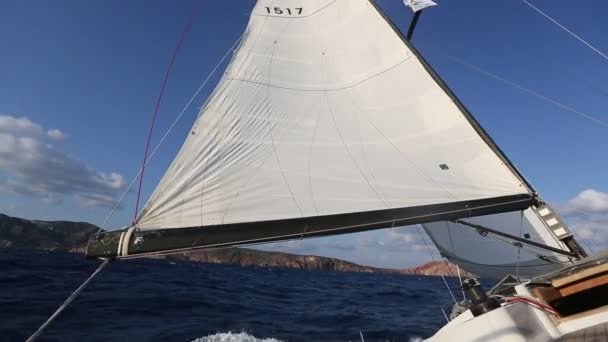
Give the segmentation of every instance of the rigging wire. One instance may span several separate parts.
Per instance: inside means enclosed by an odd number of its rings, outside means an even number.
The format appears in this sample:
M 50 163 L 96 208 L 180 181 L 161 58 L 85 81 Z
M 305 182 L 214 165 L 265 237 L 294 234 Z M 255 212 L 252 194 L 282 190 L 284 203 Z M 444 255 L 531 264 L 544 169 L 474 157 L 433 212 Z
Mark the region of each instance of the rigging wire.
M 440 307 L 441 310 L 445 318 L 447 323 L 450 323 L 450 321 L 444 309 L 442 308 L 444 307 Z
M 521 255 L 521 249 L 523 248 L 523 244 L 520 244 L 521 247 L 518 246 L 518 248 L 517 252 L 518 252 L 517 256 L 516 273 L 515 277 L 519 278 L 519 271 Z M 523 227 L 524 213 L 522 210 L 520 213 L 520 222 L 519 238 L 523 238 Z
M 130 191 L 134 184 L 142 173 L 144 168 L 153 158 L 155 154 L 177 124 L 184 114 L 194 101 L 199 94 L 228 56 L 236 47 L 241 41 L 245 33 L 238 37 L 234 43 L 217 63 L 181 111 L 152 151 L 136 175 L 110 212 L 97 232 L 101 232 L 107 223 L 119 207 L 123 200 Z M 36 340 L 53 320 L 73 301 L 101 270 L 109 263 L 110 259 L 103 259 L 103 261 L 93 273 L 75 290 L 53 314 L 39 327 L 37 331 L 28 338 L 26 342 L 32 342 Z M 208 97 L 203 106 L 203 109 L 209 100 Z
M 423 241 L 425 245 L 426 249 L 434 262 L 436 261 L 434 255 L 433 255 L 428 243 L 427 242 L 423 235 L 420 231 L 420 225 L 416 225 L 416 230 Z M 452 291 L 447 282 L 446 277 L 442 274 L 440 275 L 445 285 L 455 304 L 458 304 L 458 302 L 455 297 L 455 296 Z
M 178 53 L 194 21 L 195 16 L 202 5 L 203 1 L 200 0 L 192 12 L 186 25 L 172 54 L 172 56 L 165 72 L 159 94 L 157 98 L 154 111 L 152 117 L 150 128 L 148 134 L 141 170 L 139 183 L 135 207 L 133 223 L 137 220 L 141 191 L 143 182 L 146 163 L 151 140 L 157 116 L 160 105 L 169 76 L 175 62 Z
M 456 263 L 455 265 L 456 265 L 459 281 L 463 296 L 463 301 L 466 301 L 466 295 L 464 289 L 462 285 L 463 285 L 461 274 L 459 267 L 459 264 Z
M 150 154 L 144 165 L 147 166 L 153 158 L 158 150 L 173 130 L 184 114 L 189 108 L 199 94 L 207 84 L 218 69 L 223 63 L 231 52 L 233 51 L 243 38 L 243 34 L 241 34 L 234 43 L 217 63 L 181 111 L 177 116 Z M 120 206 L 125 197 L 130 191 L 142 172 L 142 168 L 140 168 L 138 173 L 134 177 L 129 185 L 110 212 L 99 229 L 97 233 L 103 230 L 103 229 L 115 212 Z M 204 108 L 209 99 L 203 104 L 202 108 Z
M 526 0 L 522 0 L 526 5 L 530 7 L 538 13 L 544 17 L 552 22 L 560 28 L 585 45 L 604 59 L 608 62 L 608 56 L 588 42 L 572 31 L 567 28 L 556 20 L 538 8 L 536 7 Z
M 488 71 L 465 61 L 452 55 L 442 52 L 439 53 L 448 59 L 471 69 L 479 73 L 504 83 L 522 91 L 532 95 L 544 101 L 552 104 L 562 109 L 573 113 L 584 118 L 594 122 L 608 129 L 608 122 L 604 121 L 584 112 L 577 110 L 558 101 L 548 97 L 534 90 L 527 88 Z
M 82 291 L 103 268 L 109 263 L 109 259 L 105 259 L 90 276 L 74 291 L 54 313 L 39 327 L 37 331 L 32 334 L 25 342 L 32 342 L 36 340 L 42 333 L 49 324 L 70 304 Z

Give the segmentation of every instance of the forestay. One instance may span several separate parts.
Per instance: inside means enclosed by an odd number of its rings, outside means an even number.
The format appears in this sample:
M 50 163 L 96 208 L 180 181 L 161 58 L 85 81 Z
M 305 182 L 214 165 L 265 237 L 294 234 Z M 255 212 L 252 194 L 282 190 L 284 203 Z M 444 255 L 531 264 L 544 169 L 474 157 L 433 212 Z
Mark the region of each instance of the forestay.
M 568 257 L 544 249 L 521 243 L 496 235 L 480 232 L 467 226 L 451 222 L 436 222 L 422 225 L 442 255 L 452 262 L 457 264 L 462 268 L 480 277 L 498 279 L 510 274 L 522 277 L 531 277 L 547 273 L 562 266 L 562 264 L 570 262 Z M 471 223 L 481 225 L 531 241 L 538 242 L 548 246 L 568 251 L 567 247 L 554 236 L 545 225 L 534 209 L 530 208 L 522 212 L 512 212 L 468 218 L 464 221 Z
M 280 1 L 258 0 L 241 44 L 207 104 L 201 111 L 183 146 L 145 206 L 136 224 L 139 230 L 208 226 L 326 216 L 422 206 L 431 206 L 423 222 L 432 220 L 432 215 L 450 209 L 442 204 L 478 200 L 476 207 L 498 213 L 501 202 L 518 199 L 520 210 L 530 205 L 531 191 L 496 148 L 448 94 L 372 3 L 366 0 L 288 0 Z M 483 199 L 498 199 L 485 205 Z

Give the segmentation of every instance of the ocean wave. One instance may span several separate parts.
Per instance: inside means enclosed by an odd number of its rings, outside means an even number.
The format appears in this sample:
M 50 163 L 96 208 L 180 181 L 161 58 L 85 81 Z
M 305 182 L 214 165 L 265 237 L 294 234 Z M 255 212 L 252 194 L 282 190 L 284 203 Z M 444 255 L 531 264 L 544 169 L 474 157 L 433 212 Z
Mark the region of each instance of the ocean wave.
M 228 333 L 219 333 L 195 339 L 191 342 L 280 342 L 282 341 L 272 338 L 257 338 L 244 332 L 238 333 L 226 332 Z

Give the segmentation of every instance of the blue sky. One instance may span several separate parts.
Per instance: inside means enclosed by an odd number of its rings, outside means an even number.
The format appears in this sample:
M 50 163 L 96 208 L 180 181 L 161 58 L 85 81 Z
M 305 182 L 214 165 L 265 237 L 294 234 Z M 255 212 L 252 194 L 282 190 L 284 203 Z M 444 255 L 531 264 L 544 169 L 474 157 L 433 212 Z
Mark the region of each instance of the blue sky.
M 51 193 L 17 183 L 15 176 L 21 169 L 11 163 L 0 164 L 0 212 L 31 218 L 87 221 L 100 224 L 108 213 L 109 198 L 135 175 L 141 162 L 149 123 L 164 72 L 174 47 L 196 1 L 122 1 L 86 2 L 73 1 L 5 1 L 2 5 L 3 18 L 0 25 L 0 115 L 4 115 L 5 130 L 28 132 L 38 144 L 37 151 L 49 159 L 48 144 L 59 154 L 45 165 L 64 158 L 69 162 L 65 172 L 84 172 L 83 183 L 92 182 L 95 193 L 82 193 L 82 187 L 54 184 Z M 548 201 L 563 205 L 579 203 L 579 209 L 593 211 L 594 217 L 573 217 L 570 221 L 579 225 L 583 235 L 592 236 L 607 219 L 603 196 L 608 189 L 607 167 L 608 129 L 456 63 L 446 56 L 454 56 L 608 122 L 608 62 L 565 33 L 520 1 L 438 0 L 439 5 L 423 12 L 413 42 L 507 154 Z M 153 144 L 157 141 L 216 63 L 245 28 L 253 1 L 202 0 L 202 5 L 174 66 L 159 113 Z M 371 233 L 308 242 L 274 245 L 272 249 L 336 256 L 367 264 L 395 267 L 413 264 L 429 259 L 418 233 L 405 234 Z M 608 2 L 601 0 L 572 1 L 534 0 L 534 4 L 603 51 L 608 51 Z M 181 144 L 200 106 L 212 89 L 212 85 L 205 88 L 147 170 L 143 194 L 145 201 Z M 399 0 L 384 0 L 379 3 L 398 26 L 405 32 L 412 14 Z M 108 227 L 123 227 L 132 220 L 135 196 L 131 193 Z M 580 194 L 586 189 L 595 189 L 591 199 Z M 32 183 L 45 172 L 27 174 Z M 608 242 L 605 237 L 598 246 Z

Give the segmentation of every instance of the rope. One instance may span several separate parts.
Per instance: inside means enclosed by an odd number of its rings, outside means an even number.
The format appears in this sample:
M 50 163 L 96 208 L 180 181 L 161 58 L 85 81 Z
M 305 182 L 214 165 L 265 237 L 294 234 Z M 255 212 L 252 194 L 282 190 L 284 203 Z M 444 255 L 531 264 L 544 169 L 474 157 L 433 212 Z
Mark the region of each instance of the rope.
M 38 329 L 38 330 L 27 339 L 26 342 L 32 342 L 36 340 L 42 333 L 49 324 L 70 304 L 82 291 L 101 270 L 109 263 L 109 259 L 105 259 L 92 274 L 71 294 L 64 302 Z
M 522 302 L 532 306 L 549 313 L 557 317 L 561 317 L 561 316 L 558 311 L 557 311 L 553 308 L 551 306 L 543 304 L 536 300 L 530 298 L 524 297 L 507 297 L 509 298 L 504 299 L 504 301 L 507 305 L 519 302 Z
M 561 24 L 556 20 L 536 7 L 526 0 L 521 0 L 526 4 L 544 17 L 552 22 L 560 28 L 585 45 L 604 59 L 608 61 L 608 56 L 598 49 L 570 30 Z
M 152 151 L 145 162 L 144 166 L 147 166 L 153 158 L 160 147 L 161 146 L 185 113 L 208 82 L 225 60 L 230 53 L 232 52 L 242 39 L 243 35 L 241 35 L 228 50 L 218 62 L 193 95 L 167 130 L 159 142 Z M 97 233 L 103 230 L 104 227 L 111 218 L 133 186 L 142 172 L 142 168 L 140 168 L 138 173 L 134 177 L 129 185 L 115 205 L 100 227 Z M 209 99 L 201 106 L 204 108 Z
M 140 198 L 142 185 L 143 184 L 144 174 L 150 143 L 156 120 L 157 115 L 164 92 L 169 76 L 179 51 L 187 34 L 191 28 L 195 16 L 202 4 L 202 0 L 196 5 L 196 6 L 192 12 L 188 21 L 173 52 L 172 56 L 164 76 L 153 114 L 150 128 L 148 134 L 144 156 L 142 163 L 141 173 L 137 195 L 133 222 L 135 222 L 137 218 Z

